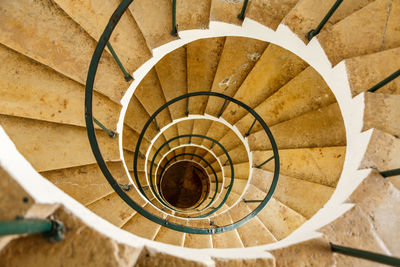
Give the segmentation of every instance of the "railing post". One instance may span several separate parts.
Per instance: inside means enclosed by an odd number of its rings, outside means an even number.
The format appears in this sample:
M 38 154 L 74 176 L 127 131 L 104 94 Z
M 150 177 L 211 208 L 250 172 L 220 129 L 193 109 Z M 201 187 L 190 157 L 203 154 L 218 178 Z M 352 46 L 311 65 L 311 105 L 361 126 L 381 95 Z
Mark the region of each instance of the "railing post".
M 176 0 L 173 0 L 172 3 L 172 26 L 171 35 L 176 36 L 177 36 L 177 32 L 176 15 Z
M 156 118 L 154 118 L 154 123 L 156 127 L 157 131 L 160 131 L 159 125 L 158 124 Z
M 189 114 L 189 98 L 188 96 L 186 103 L 186 110 L 185 115 L 188 116 Z
M 238 15 L 239 16 L 237 16 L 239 20 L 244 20 L 245 14 L 246 9 L 248 4 L 248 0 L 244 0 L 243 5 L 241 11 Z
M 328 12 L 317 27 L 316 29 L 313 29 L 308 32 L 306 36 L 309 41 L 315 36 L 319 34 L 319 33 L 330 18 L 343 1 L 344 0 L 337 0 L 335 3 Z
M 399 70 L 395 72 L 386 78 L 369 89 L 366 91 L 370 92 L 374 92 L 376 91 L 385 85 L 393 80 L 399 76 L 400 76 L 400 68 Z
M 220 118 L 221 117 L 227 102 L 227 100 L 226 98 L 219 112 L 217 117 Z
M 249 136 L 251 131 L 255 124 L 257 120 L 255 118 L 254 120 L 250 127 L 248 131 L 246 132 L 245 137 L 248 137 Z
M 381 175 L 386 178 L 387 177 L 395 176 L 400 175 L 400 169 L 392 169 L 394 170 L 390 170 L 379 172 L 380 174 Z
M 107 128 L 100 122 L 94 117 L 93 116 L 93 121 L 101 128 L 109 135 L 109 137 L 113 138 L 117 135 L 116 134 L 114 131 L 110 130 Z
M 126 70 L 122 64 L 119 58 L 109 42 L 107 42 L 107 46 L 111 53 L 118 65 L 124 75 L 125 81 L 128 82 L 133 79 L 132 77 Z
M 271 157 L 265 161 L 258 165 L 255 165 L 254 168 L 258 168 L 259 169 L 264 165 L 273 159 L 274 159 L 274 156 Z

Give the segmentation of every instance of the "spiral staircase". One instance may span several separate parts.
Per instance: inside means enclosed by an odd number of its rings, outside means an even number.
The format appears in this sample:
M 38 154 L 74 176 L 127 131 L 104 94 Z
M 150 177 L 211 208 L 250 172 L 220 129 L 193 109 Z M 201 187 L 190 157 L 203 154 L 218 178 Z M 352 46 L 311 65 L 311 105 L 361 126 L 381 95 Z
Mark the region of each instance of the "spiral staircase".
M 99 2 L 84 0 L 2 0 L 0 4 L 0 80 L 1 170 L 0 266 L 49 265 L 148 266 L 173 264 L 177 266 L 376 266 L 381 263 L 399 266 L 400 140 L 400 0 L 348 0 L 344 1 L 288 0 L 283 1 L 263 0 L 159 0 L 110 0 Z M 43 232 L 47 239 L 33 233 Z

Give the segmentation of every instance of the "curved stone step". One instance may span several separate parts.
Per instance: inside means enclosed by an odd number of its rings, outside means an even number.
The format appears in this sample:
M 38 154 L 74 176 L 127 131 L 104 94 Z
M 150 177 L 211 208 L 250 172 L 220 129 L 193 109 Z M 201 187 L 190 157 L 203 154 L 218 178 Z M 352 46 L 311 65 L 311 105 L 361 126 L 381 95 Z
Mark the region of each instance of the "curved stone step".
M 239 235 L 236 229 L 233 230 L 218 234 L 213 234 L 212 236 L 213 248 L 242 248 L 244 247 Z M 225 213 L 212 219 L 213 225 L 219 226 L 224 225 L 229 225 L 233 223 L 232 219 L 229 213 Z
M 84 111 L 84 95 L 85 89 L 83 85 L 72 80 L 58 73 L 52 69 L 39 63 L 0 44 L 0 61 L 8 63 L 0 65 L 0 75 L 2 78 L 0 81 L 0 114 L 22 117 L 65 124 L 69 124 L 86 127 Z M 101 94 L 94 92 L 93 97 L 93 113 L 97 119 L 110 129 L 115 131 L 119 113 L 121 107 L 110 99 Z M 99 128 L 95 123 L 95 128 Z
M 254 108 L 261 103 L 267 98 L 301 72 L 307 67 L 307 63 L 306 63 L 294 54 L 276 45 L 270 44 L 266 49 L 251 71 L 241 85 L 234 96 L 234 98 Z M 223 118 L 230 122 L 231 124 L 235 124 L 240 119 L 247 114 L 247 111 L 234 104 L 228 104 L 223 114 Z M 247 92 L 253 92 L 250 94 Z
M 41 63 L 50 67 L 68 77 L 82 84 L 86 84 L 87 72 L 96 43 L 87 33 L 60 8 L 56 4 L 50 0 L 35 2 L 27 0 L 22 0 L 18 2 L 8 0 L 1 3 L 0 24 L 0 43 L 1 43 Z M 103 54 L 101 63 L 98 68 L 97 73 L 102 75 L 97 75 L 94 86 L 95 90 L 107 96 L 114 101 L 118 103 L 128 87 L 120 70 L 114 59 L 109 54 Z
M 254 109 L 263 119 L 269 127 L 282 122 L 292 119 L 310 111 L 319 109 L 335 102 L 336 100 L 332 92 L 323 79 L 312 67 L 308 67 L 287 83 L 276 92 L 266 99 Z M 250 114 L 248 114 L 235 124 L 241 131 L 243 135 L 249 130 L 255 118 Z M 262 129 L 260 124 L 256 123 L 252 129 L 252 133 Z
M 206 235 L 192 234 L 186 233 L 185 238 L 184 247 L 193 248 L 213 248 L 213 244 L 212 240 L 211 235 Z M 191 222 L 189 219 L 188 224 L 190 223 L 190 226 L 194 227 L 203 228 L 209 228 L 210 226 L 210 222 L 209 218 L 204 220 Z
M 321 32 L 317 38 L 333 66 L 344 59 L 357 56 L 365 55 L 400 46 L 400 29 L 396 26 L 400 24 L 400 2 L 396 1 L 376 0 L 336 24 L 328 31 Z
M 268 44 L 265 42 L 254 39 L 239 37 L 226 37 L 226 39 L 215 75 L 211 89 L 212 92 L 222 93 L 231 97 L 234 95 L 250 71 L 251 71 L 255 64 L 261 56 Z M 209 97 L 205 113 L 215 116 L 218 116 L 221 109 L 224 104 L 224 99 L 215 97 Z
M 373 128 L 383 131 L 392 135 L 396 137 L 400 137 L 400 117 L 399 113 L 400 101 L 400 95 L 391 95 L 376 93 L 365 93 L 364 97 L 365 109 L 364 107 L 363 126 L 363 131 Z
M 315 0 L 300 0 L 286 16 L 283 20 L 282 23 L 286 25 L 305 42 L 309 42 L 306 36 L 309 31 L 316 28 L 334 4 L 336 0 L 321 1 Z M 357 0 L 355 1 L 343 1 L 339 7 L 328 21 L 323 30 L 324 31 L 330 29 L 331 25 L 336 23 L 344 19 L 356 11 L 357 11 L 375 0 Z
M 128 10 L 120 19 L 117 26 L 111 35 L 110 42 L 117 55 L 122 62 L 127 71 L 131 74 L 146 61 L 152 56 L 147 46 L 144 38 L 138 26 Z M 100 5 L 96 4 L 91 1 L 54 0 L 63 10 L 83 28 L 96 40 L 99 40 L 110 18 L 120 3 L 118 0 L 111 0 L 105 1 Z
M 279 149 L 307 148 L 316 147 L 343 146 L 346 144 L 345 130 L 340 110 L 338 104 L 335 103 L 317 110 L 312 111 L 295 118 L 276 125 L 270 128 Z M 250 135 L 248 139 L 251 149 L 252 150 L 266 150 L 271 149 L 271 145 L 265 132 L 262 130 Z
M 178 31 L 197 29 L 204 29 L 208 28 L 209 24 L 209 16 L 211 4 L 211 0 L 186 0 L 184 1 L 177 1 L 176 6 L 176 18 L 178 27 Z
M 360 93 L 369 89 L 396 71 L 400 69 L 400 48 L 395 48 L 362 56 L 346 59 L 345 63 L 352 95 L 353 97 Z M 400 94 L 400 79 L 396 78 L 388 84 L 377 90 L 377 92 L 385 94 Z
M 336 147 L 321 147 L 313 148 L 291 149 L 279 149 L 280 169 L 280 173 L 284 175 L 290 176 L 295 178 L 307 180 L 307 181 L 321 184 L 332 187 L 336 187 L 338 181 L 341 174 L 344 162 L 346 150 L 346 147 L 342 146 Z M 273 156 L 273 152 L 269 150 L 267 151 L 254 151 L 253 155 L 254 165 L 260 165 L 268 159 Z M 274 161 L 272 160 L 264 165 L 260 168 L 272 172 L 274 171 Z
M 161 227 L 153 241 L 156 241 L 173 245 L 182 247 L 184 243 L 186 233 L 177 231 L 165 227 Z M 181 220 L 177 220 L 176 218 L 169 216 L 167 216 L 166 220 L 173 223 L 181 223 Z
M 257 214 L 257 216 L 274 236 L 278 240 L 284 239 L 286 237 L 303 224 L 307 220 L 303 216 L 285 205 L 273 197 L 268 201 L 266 206 Z M 266 197 L 266 192 L 263 192 L 255 186 L 250 184 L 244 196 L 244 199 L 249 200 L 262 200 Z M 258 207 L 259 203 L 247 203 L 248 206 L 253 210 Z
M 214 38 L 200 39 L 194 42 L 187 44 L 187 83 L 188 93 L 191 93 L 201 91 L 210 91 L 212 86 L 213 82 L 225 41 L 225 37 Z M 207 104 L 208 98 L 207 96 L 199 96 L 195 97 L 191 97 L 189 101 L 189 114 L 203 114 Z
M 281 22 L 284 17 L 289 13 L 299 0 L 285 0 L 281 1 L 269 0 L 252 0 L 251 4 L 248 8 L 246 13 L 246 17 L 256 21 L 274 30 L 276 30 L 278 26 Z
M 172 1 L 168 0 L 161 0 L 156 2 L 144 0 L 135 0 L 130 4 L 129 8 L 144 37 L 149 48 L 152 49 L 156 48 L 171 41 L 178 39 L 178 37 L 171 35 L 172 25 Z
M 89 164 L 96 163 L 95 159 L 89 144 L 86 129 L 82 127 L 28 119 L 10 116 L 0 115 L 0 123 L 15 144 L 20 153 L 28 160 L 37 171 L 44 171 L 67 168 Z M 117 138 L 111 138 L 102 130 L 96 130 L 97 140 L 103 156 L 106 161 L 112 161 L 119 160 L 119 153 L 118 149 Z
M 278 184 L 274 193 L 275 198 L 284 204 L 308 219 L 312 217 L 318 210 L 322 208 L 324 204 L 328 201 L 334 190 L 333 188 L 287 176 L 279 175 L 279 179 Z M 250 183 L 264 192 L 268 192 L 273 177 L 273 173 L 258 169 L 253 169 L 253 175 Z
M 113 192 L 113 190 L 107 181 L 97 164 L 90 164 L 81 166 L 44 172 L 39 173 L 66 193 L 84 205 L 87 205 L 96 201 Z M 130 183 L 122 166 L 122 161 L 117 162 L 108 162 L 107 166 L 110 171 L 119 184 L 125 185 Z

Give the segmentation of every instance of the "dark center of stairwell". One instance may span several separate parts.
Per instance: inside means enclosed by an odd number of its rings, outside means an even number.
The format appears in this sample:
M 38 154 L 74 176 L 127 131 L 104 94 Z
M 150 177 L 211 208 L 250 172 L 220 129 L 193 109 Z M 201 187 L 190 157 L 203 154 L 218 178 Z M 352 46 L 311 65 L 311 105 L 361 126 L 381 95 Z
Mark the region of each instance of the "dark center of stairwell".
M 169 167 L 163 176 L 161 183 L 161 192 L 165 200 L 176 208 L 185 209 L 190 208 L 201 202 L 207 195 L 209 186 L 210 188 L 208 176 L 204 170 L 199 164 L 189 161 L 180 161 Z

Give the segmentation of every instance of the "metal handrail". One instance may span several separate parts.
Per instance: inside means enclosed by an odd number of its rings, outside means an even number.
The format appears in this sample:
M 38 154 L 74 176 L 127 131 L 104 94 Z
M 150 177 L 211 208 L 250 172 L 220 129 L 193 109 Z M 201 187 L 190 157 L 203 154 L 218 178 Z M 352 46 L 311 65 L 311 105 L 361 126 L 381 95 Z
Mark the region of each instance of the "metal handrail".
M 306 36 L 309 41 L 315 36 L 318 35 L 324 26 L 340 5 L 343 1 L 344 0 L 337 0 L 325 16 L 317 27 L 316 29 L 313 29 L 308 32 Z
M 380 82 L 375 85 L 366 91 L 370 92 L 374 92 L 381 88 L 382 87 L 396 78 L 400 76 L 400 69 L 390 75 Z

